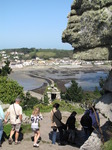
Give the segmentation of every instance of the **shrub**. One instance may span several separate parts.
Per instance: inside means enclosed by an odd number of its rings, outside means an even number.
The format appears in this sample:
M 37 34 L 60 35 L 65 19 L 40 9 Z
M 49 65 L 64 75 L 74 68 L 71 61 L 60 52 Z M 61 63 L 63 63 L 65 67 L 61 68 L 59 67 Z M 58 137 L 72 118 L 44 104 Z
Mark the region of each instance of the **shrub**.
M 36 97 L 32 97 L 28 91 L 26 94 L 27 95 L 23 97 L 22 106 L 24 110 L 30 109 L 34 109 L 33 108 L 37 103 L 41 103 L 40 102 Z
M 71 81 L 71 86 L 70 87 L 66 89 L 65 96 L 64 100 L 65 99 L 69 101 L 76 102 L 81 102 L 83 98 L 83 92 L 82 88 L 78 86 L 78 83 L 74 80 Z
M 4 103 L 9 103 L 10 104 L 14 102 L 16 97 L 18 96 L 22 97 L 23 95 L 23 87 L 19 86 L 19 84 L 15 81 L 12 80 L 5 76 L 6 77 L 1 76 L 0 79 L 0 100 Z

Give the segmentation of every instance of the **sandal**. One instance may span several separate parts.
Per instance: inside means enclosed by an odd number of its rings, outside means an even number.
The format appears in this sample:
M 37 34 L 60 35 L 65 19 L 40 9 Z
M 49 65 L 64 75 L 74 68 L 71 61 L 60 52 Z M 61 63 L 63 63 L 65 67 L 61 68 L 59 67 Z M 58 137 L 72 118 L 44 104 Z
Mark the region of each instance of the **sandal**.
M 10 138 L 9 137 L 8 143 L 11 145 L 13 142 L 14 141 Z
M 15 142 L 15 145 L 20 144 L 20 141 L 16 141 L 18 142 Z

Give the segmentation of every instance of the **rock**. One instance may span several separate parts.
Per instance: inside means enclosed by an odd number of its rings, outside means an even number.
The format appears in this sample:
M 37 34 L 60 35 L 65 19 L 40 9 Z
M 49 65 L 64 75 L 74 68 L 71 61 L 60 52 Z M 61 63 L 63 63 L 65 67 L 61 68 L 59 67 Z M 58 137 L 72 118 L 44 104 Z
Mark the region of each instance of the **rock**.
M 71 44 L 74 49 L 74 58 L 81 59 L 88 59 L 88 58 L 92 60 L 95 59 L 100 60 L 101 58 L 104 59 L 112 59 L 112 46 L 111 48 L 112 42 L 112 0 L 93 0 L 84 0 L 86 1 L 80 0 L 74 0 L 72 5 L 71 7 L 71 11 L 68 16 L 68 21 L 67 28 L 63 31 L 62 38 L 62 42 L 66 42 L 70 44 Z M 97 52 L 97 56 L 96 54 Z
M 98 59 L 96 60 L 100 59 L 98 60 L 106 60 L 104 59 L 108 60 L 109 52 L 107 47 L 101 47 L 103 48 L 99 47 L 95 47 L 97 48 L 90 49 L 86 51 L 82 51 L 80 52 L 78 51 L 74 53 L 73 58 L 75 59 L 82 60 L 80 59 L 84 60 L 88 60 L 86 59 L 91 60 L 91 58 L 94 60 Z
M 112 92 L 112 69 L 109 74 L 109 76 L 106 81 L 103 88 L 105 91 Z
M 95 108 L 96 106 L 97 110 L 98 108 L 100 112 L 105 116 L 112 122 L 112 69 L 109 73 L 109 75 L 105 83 L 103 88 L 106 93 L 107 94 L 105 94 L 100 98 L 96 104 Z
M 1 106 L 3 104 L 1 100 L 0 103 Z
M 112 122 L 112 93 L 107 93 L 109 94 L 106 94 L 100 98 L 98 103 L 96 104 L 95 108 L 99 109 L 100 112 L 105 116 Z
M 30 124 L 31 122 L 30 117 L 25 115 L 24 113 L 22 116 L 22 122 L 26 124 Z
M 2 103 L 1 105 L 3 110 L 5 109 L 9 109 L 7 108 L 11 105 L 9 104 L 4 104 Z
M 99 137 L 97 133 L 93 132 L 90 137 L 89 137 L 87 141 L 85 141 L 85 142 L 80 148 L 80 150 L 101 150 L 101 147 L 102 143 L 100 138 Z

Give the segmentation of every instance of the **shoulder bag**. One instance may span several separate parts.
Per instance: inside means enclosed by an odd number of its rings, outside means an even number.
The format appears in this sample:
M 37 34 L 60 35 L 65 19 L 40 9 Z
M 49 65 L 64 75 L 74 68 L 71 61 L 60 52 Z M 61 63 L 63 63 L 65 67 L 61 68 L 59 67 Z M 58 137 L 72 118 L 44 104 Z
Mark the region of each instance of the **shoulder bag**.
M 52 130 L 53 129 L 57 129 L 57 126 L 55 122 L 52 122 L 51 125 Z M 54 113 L 52 109 L 53 114 L 54 116 Z
M 14 103 L 13 106 L 16 118 L 14 119 L 18 119 L 19 117 L 19 115 L 17 115 L 15 110 Z
M 67 129 L 67 125 L 65 124 L 60 120 L 59 119 L 55 114 L 53 111 L 55 117 L 56 117 L 61 124 L 62 128 L 62 129 L 66 130 Z

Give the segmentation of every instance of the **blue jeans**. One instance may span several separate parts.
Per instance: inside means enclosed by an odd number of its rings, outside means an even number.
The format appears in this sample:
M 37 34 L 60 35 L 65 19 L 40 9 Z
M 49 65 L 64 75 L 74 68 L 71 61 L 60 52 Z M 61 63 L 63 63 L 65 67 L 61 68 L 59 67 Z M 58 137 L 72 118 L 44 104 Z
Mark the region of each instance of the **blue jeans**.
M 1 141 L 1 140 L 3 132 L 3 126 L 1 118 L 0 121 L 0 143 Z
M 56 138 L 57 130 L 55 129 L 53 129 L 52 138 L 52 144 L 55 144 L 56 140 Z

